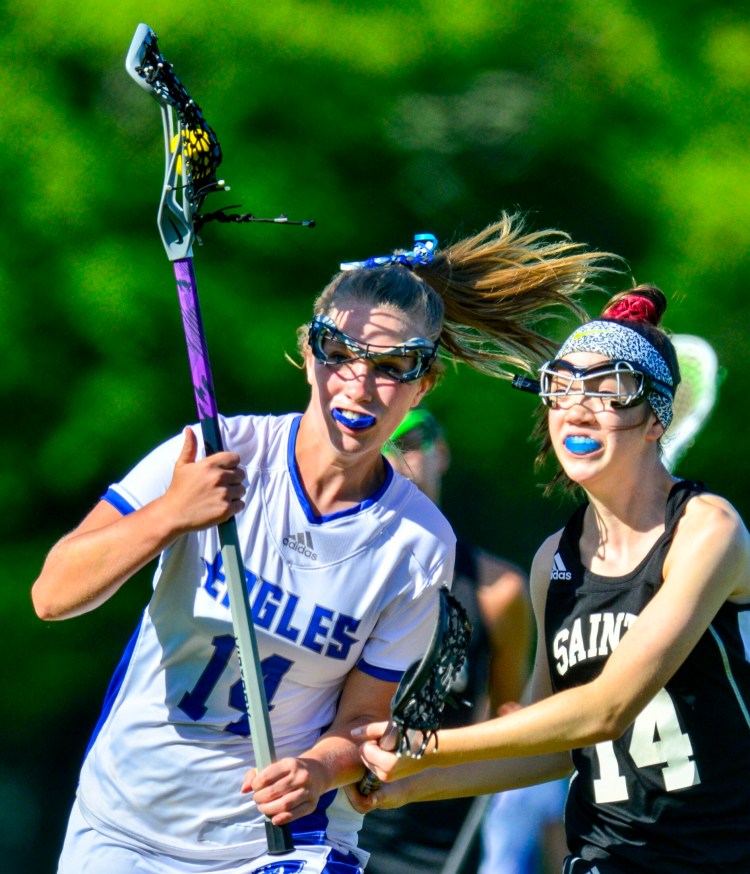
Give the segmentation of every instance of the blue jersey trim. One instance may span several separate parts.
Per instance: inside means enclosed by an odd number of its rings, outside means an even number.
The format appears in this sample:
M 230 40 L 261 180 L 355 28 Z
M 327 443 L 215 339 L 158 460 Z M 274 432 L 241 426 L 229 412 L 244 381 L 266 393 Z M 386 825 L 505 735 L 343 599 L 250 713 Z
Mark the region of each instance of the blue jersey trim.
M 384 458 L 386 469 L 386 475 L 384 483 L 370 496 L 360 503 L 351 508 L 322 516 L 316 514 L 310 505 L 301 483 L 294 453 L 296 440 L 302 417 L 298 416 L 292 423 L 289 438 L 287 456 L 288 467 L 295 492 L 307 519 L 310 524 L 320 524 L 340 518 L 356 514 L 367 509 L 379 501 L 391 483 L 394 473 L 390 464 Z
M 360 659 L 356 667 L 363 672 L 378 679 L 390 682 L 399 682 L 404 674 L 403 671 L 380 668 L 380 667 L 369 664 L 364 659 Z
M 109 503 L 123 515 L 127 515 L 134 512 L 135 508 L 130 505 L 120 494 L 110 487 L 101 499 Z
M 321 844 L 325 843 L 328 821 L 327 810 L 334 800 L 338 789 L 333 789 L 321 794 L 315 810 L 311 813 L 296 820 L 290 826 L 295 843 L 306 844 Z
M 141 628 L 143 620 L 142 618 L 128 642 L 121 658 L 113 674 L 106 692 L 102 710 L 86 749 L 84 756 L 84 761 L 93 746 L 102 728 L 109 716 L 117 696 L 121 688 L 130 663 Z
M 296 846 L 327 845 L 327 833 L 328 821 L 327 810 L 333 802 L 338 790 L 334 789 L 326 792 L 320 797 L 315 811 L 297 820 L 290 825 L 293 841 Z M 324 874 L 361 874 L 362 869 L 358 859 L 353 853 L 345 853 L 331 848 L 323 870 Z M 268 874 L 271 874 L 271 868 L 276 873 L 276 867 L 268 865 Z M 293 859 L 289 861 L 291 865 L 296 864 Z M 279 864 L 282 865 L 284 860 L 280 859 Z M 281 867 L 278 874 L 283 874 Z

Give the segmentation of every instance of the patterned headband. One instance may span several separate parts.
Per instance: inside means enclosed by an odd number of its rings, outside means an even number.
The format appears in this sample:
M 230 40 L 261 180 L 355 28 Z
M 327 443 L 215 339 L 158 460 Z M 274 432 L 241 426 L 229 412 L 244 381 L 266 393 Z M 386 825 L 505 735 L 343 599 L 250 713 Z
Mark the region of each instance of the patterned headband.
M 595 320 L 576 329 L 568 338 L 557 353 L 557 359 L 575 352 L 590 352 L 604 355 L 613 360 L 628 361 L 652 379 L 652 384 L 647 399 L 654 412 L 666 431 L 672 420 L 673 413 L 674 383 L 671 372 L 664 358 L 648 340 L 635 330 L 618 322 L 603 320 Z

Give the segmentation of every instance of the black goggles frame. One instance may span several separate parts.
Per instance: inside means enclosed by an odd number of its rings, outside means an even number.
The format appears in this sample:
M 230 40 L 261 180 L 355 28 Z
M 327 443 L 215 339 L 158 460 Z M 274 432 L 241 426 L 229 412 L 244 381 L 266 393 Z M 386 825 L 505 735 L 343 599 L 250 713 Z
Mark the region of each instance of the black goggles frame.
M 438 342 L 432 342 L 424 338 L 413 338 L 395 347 L 373 347 L 369 344 L 361 344 L 341 331 L 329 316 L 320 315 L 314 317 L 309 327 L 308 343 L 316 360 L 324 365 L 337 367 L 360 359 L 370 361 L 377 372 L 390 379 L 400 383 L 409 383 L 418 380 L 428 372 L 438 353 Z M 325 341 L 330 339 L 339 342 L 352 354 L 343 360 L 332 360 L 324 348 Z M 388 364 L 385 359 L 391 359 L 395 356 L 400 357 L 414 357 L 416 361 L 414 367 L 402 372 Z

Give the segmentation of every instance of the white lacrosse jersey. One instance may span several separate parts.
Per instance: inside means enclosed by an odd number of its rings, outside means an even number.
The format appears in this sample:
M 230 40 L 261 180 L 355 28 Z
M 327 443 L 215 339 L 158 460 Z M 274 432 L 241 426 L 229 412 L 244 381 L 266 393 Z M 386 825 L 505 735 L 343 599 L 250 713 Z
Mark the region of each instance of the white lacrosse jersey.
M 315 514 L 305 496 L 293 456 L 300 415 L 280 416 L 242 416 L 221 420 L 225 446 L 239 454 L 248 479 L 246 507 L 236 518 L 277 758 L 305 753 L 332 721 L 346 676 L 355 667 L 378 678 L 394 682 L 425 651 L 436 623 L 439 585 L 451 585 L 455 536 L 442 514 L 414 485 L 390 469 L 380 490 L 356 507 L 321 518 Z M 158 559 L 153 595 L 114 675 L 80 774 L 79 800 L 89 825 L 127 844 L 192 859 L 253 859 L 267 849 L 263 819 L 250 796 L 239 792 L 243 777 L 254 761 L 216 528 L 179 537 Z M 165 493 L 185 437 L 180 435 L 159 446 L 104 496 L 123 513 L 133 512 Z M 298 843 L 323 843 L 354 852 L 361 820 L 342 792 L 333 790 L 322 796 L 316 812 L 291 825 Z

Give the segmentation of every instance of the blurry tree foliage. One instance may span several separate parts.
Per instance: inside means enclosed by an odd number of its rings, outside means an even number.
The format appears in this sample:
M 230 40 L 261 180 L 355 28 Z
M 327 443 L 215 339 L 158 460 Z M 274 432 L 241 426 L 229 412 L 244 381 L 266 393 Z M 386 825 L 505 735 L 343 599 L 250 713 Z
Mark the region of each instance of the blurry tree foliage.
M 2 447 L 4 671 L 0 711 L 8 760 L 0 765 L 0 801 L 12 826 L 0 843 L 5 860 L 25 874 L 51 870 L 81 757 L 109 677 L 148 597 L 150 575 L 145 571 L 97 613 L 64 623 L 42 623 L 34 617 L 27 592 L 48 550 L 145 451 L 195 418 L 173 277 L 157 234 L 155 218 L 162 177 L 162 135 L 157 105 L 126 76 L 124 58 L 136 25 L 145 19 L 219 136 L 225 155 L 222 173 L 233 190 L 208 201 L 208 209 L 239 204 L 242 212 L 316 219 L 315 230 L 269 225 L 207 225 L 195 261 L 220 409 L 226 413 L 302 410 L 308 398 L 304 376 L 285 361 L 313 299 L 341 262 L 408 246 L 415 232 L 432 231 L 444 242 L 485 226 L 504 209 L 526 211 L 531 228 L 560 227 L 580 241 L 624 256 L 632 274 L 609 280 L 613 292 L 635 280 L 659 283 L 671 301 L 665 324 L 674 331 L 701 334 L 716 346 L 726 375 L 716 413 L 678 471 L 704 480 L 750 517 L 750 453 L 743 451 L 747 412 L 738 377 L 750 369 L 750 294 L 750 18 L 732 0 L 547 0 L 439 0 L 420 2 L 278 0 L 273 3 L 122 2 L 69 5 L 56 0 L 7 0 L 0 14 L 3 192 L 0 267 L 0 397 L 7 414 Z M 427 402 L 445 424 L 454 454 L 443 506 L 461 533 L 527 566 L 538 543 L 567 517 L 569 506 L 541 496 L 529 436 L 535 402 L 501 383 L 457 368 Z M 570 325 L 550 322 L 547 329 L 561 338 Z M 586 301 L 594 313 L 604 300 Z

